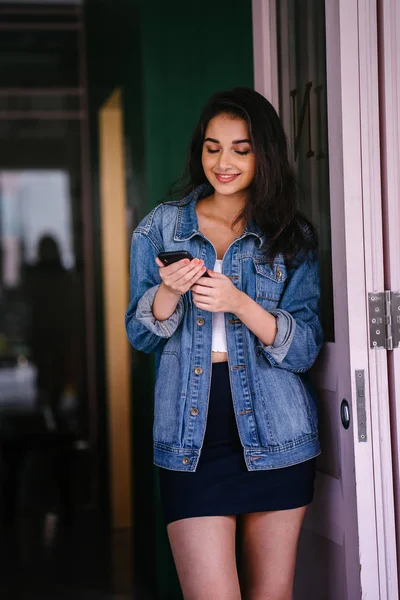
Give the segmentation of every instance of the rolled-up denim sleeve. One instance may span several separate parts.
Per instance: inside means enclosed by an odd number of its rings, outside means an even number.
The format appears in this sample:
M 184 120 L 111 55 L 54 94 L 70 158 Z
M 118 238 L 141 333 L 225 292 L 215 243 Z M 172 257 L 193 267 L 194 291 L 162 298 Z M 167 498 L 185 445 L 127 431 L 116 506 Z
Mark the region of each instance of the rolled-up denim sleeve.
M 273 345 L 267 346 L 258 339 L 258 349 L 273 366 L 295 372 L 304 372 L 311 368 L 323 344 L 323 335 L 319 313 L 320 286 L 319 281 L 319 265 L 317 260 L 304 260 L 297 266 L 289 269 L 288 280 L 283 295 L 277 308 L 270 311 L 277 319 L 277 333 Z
M 177 306 L 173 314 L 168 319 L 161 321 L 157 320 L 153 315 L 152 308 L 155 296 L 159 288 L 160 284 L 152 287 L 145 292 L 138 302 L 135 316 L 138 322 L 141 323 L 152 332 L 158 336 L 164 338 L 169 338 L 176 330 L 182 320 L 184 307 L 182 297 L 180 298 Z
M 279 364 L 283 361 L 289 350 L 292 343 L 296 327 L 296 321 L 288 312 L 280 309 L 268 311 L 275 316 L 277 324 L 277 333 L 274 341 L 272 345 L 268 346 L 264 344 L 259 340 L 263 350 L 275 364 Z
M 128 338 L 131 344 L 138 350 L 148 353 L 152 352 L 163 343 L 165 339 L 171 337 L 178 327 L 183 317 L 184 309 L 182 296 L 174 312 L 168 319 L 160 321 L 155 318 L 152 311 L 154 299 L 161 282 L 157 265 L 155 261 L 156 256 L 162 249 L 155 240 L 151 238 L 148 234 L 137 228 L 132 237 L 130 267 L 130 302 L 125 317 L 125 324 Z

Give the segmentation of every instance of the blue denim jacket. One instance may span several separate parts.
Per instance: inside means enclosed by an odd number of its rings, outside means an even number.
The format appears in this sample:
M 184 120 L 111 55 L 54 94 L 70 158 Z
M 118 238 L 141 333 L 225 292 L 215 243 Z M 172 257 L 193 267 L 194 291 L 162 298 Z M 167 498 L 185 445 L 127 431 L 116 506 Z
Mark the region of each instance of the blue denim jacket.
M 319 271 L 317 261 L 304 261 L 288 270 L 282 256 L 278 254 L 272 268 L 260 248 L 265 238 L 254 222 L 231 244 L 224 255 L 222 269 L 238 289 L 243 291 L 277 318 L 277 336 L 272 346 L 266 346 L 233 314 L 225 312 L 229 372 L 235 416 L 248 470 L 262 470 L 286 467 L 309 459 L 319 454 L 316 399 L 306 373 L 315 361 L 322 344 L 322 331 L 319 318 Z M 174 470 L 195 471 L 200 457 L 206 426 L 211 376 L 212 313 L 196 308 L 190 291 L 182 295 L 175 311 L 167 320 L 159 321 L 152 314 L 152 304 L 161 281 L 155 259 L 160 251 L 187 250 L 195 257 L 203 259 L 207 268 L 214 268 L 216 252 L 210 241 L 199 231 L 195 207 L 196 200 L 210 193 L 206 186 L 201 186 L 183 200 L 159 205 L 139 224 L 132 236 L 130 281 L 131 299 L 126 315 L 126 328 L 129 340 L 136 349 L 156 354 L 155 411 L 153 432 L 155 465 Z

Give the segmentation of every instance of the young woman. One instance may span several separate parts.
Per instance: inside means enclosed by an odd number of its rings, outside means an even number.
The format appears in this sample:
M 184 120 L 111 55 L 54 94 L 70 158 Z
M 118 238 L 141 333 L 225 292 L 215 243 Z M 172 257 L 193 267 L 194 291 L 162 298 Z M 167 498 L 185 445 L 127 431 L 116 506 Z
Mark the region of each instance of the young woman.
M 131 300 L 126 316 L 127 335 L 135 348 L 156 354 L 154 461 L 160 468 L 161 497 L 169 537 L 185 600 L 291 600 L 298 535 L 307 505 L 312 500 L 316 457 L 320 453 L 315 397 L 306 374 L 314 362 L 323 342 L 319 316 L 319 282 L 315 230 L 297 211 L 295 178 L 288 162 L 286 138 L 275 110 L 265 98 L 251 89 L 239 88 L 214 95 L 205 107 L 190 144 L 186 174 L 186 189 L 179 199 L 158 205 L 141 223 L 133 233 L 131 263 Z M 194 257 L 164 266 L 157 256 L 161 251 L 187 250 Z M 242 558 L 239 577 L 236 567 L 235 536 L 238 518 L 240 522 Z

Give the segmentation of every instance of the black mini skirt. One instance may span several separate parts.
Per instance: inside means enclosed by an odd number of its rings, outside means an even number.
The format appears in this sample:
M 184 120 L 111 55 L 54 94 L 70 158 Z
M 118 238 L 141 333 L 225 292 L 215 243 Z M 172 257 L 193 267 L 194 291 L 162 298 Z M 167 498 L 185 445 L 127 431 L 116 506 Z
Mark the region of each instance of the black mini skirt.
M 316 458 L 288 467 L 270 470 L 248 471 L 244 459 L 243 448 L 240 441 L 233 407 L 227 362 L 213 364 L 207 424 L 204 442 L 196 472 L 176 471 L 160 468 L 159 476 L 161 499 L 164 517 L 166 524 L 180 519 L 203 516 L 219 516 L 290 509 L 306 506 L 313 500 Z

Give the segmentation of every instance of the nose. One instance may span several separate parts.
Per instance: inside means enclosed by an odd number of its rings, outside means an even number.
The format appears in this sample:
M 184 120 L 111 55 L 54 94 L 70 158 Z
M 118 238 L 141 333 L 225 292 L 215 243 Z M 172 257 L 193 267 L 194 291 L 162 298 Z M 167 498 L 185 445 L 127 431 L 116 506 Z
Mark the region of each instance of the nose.
M 218 156 L 219 158 L 219 168 L 224 171 L 229 169 L 231 166 L 229 149 L 225 150 L 222 149 Z

